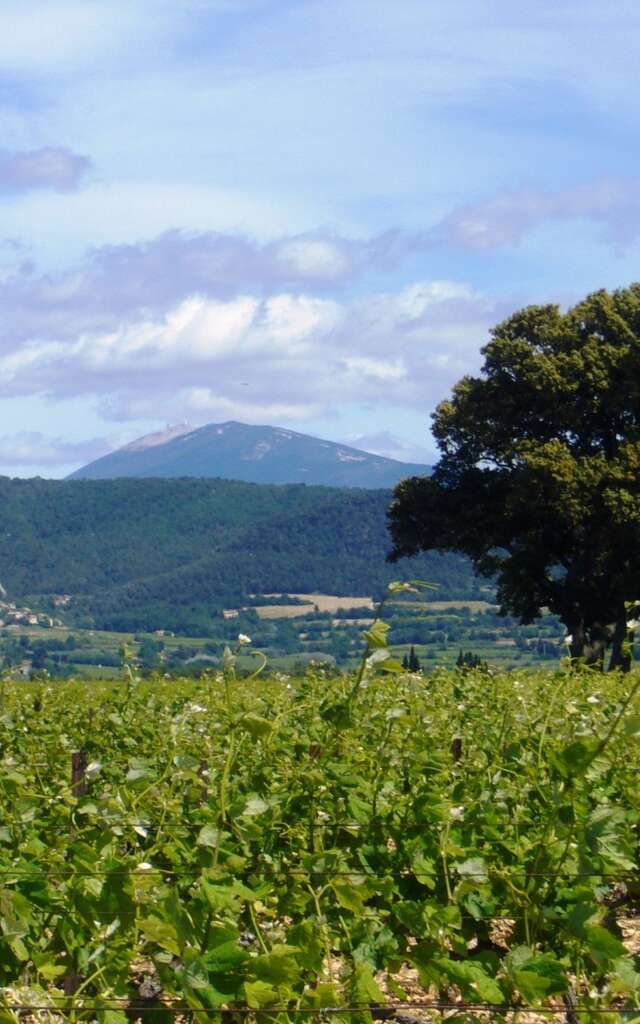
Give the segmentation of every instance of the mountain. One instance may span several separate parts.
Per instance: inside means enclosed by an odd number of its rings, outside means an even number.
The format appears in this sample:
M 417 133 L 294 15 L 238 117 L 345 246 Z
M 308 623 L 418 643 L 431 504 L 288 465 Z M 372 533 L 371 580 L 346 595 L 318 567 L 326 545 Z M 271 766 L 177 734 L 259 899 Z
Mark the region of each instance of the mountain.
M 273 486 L 209 479 L 132 479 L 67 481 L 0 478 L 0 576 L 11 601 L 51 610 L 73 624 L 108 629 L 171 629 L 184 634 L 211 635 L 222 609 L 250 603 L 252 594 L 321 592 L 338 595 L 381 595 L 390 579 L 422 578 L 441 584 L 440 597 L 478 597 L 478 585 L 465 558 L 431 552 L 389 566 L 384 560 L 391 545 L 385 522 L 391 491 L 343 489 L 297 485 Z
M 148 435 L 90 463 L 72 474 L 68 479 L 106 479 L 120 477 L 177 477 L 220 478 L 266 484 L 303 483 L 336 487 L 391 488 L 403 477 L 429 474 L 430 466 L 405 463 L 292 431 L 268 426 L 254 426 L 231 421 L 219 424 L 209 424 L 194 430 L 185 425 L 169 428 L 165 431 Z

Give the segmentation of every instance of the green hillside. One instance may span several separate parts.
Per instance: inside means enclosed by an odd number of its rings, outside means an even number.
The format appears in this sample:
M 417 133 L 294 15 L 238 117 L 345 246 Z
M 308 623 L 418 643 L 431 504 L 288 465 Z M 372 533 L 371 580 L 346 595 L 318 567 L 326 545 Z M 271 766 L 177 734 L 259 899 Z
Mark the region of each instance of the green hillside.
M 0 478 L 0 579 L 11 600 L 29 600 L 40 605 L 53 595 L 72 595 L 63 613 L 69 622 L 109 629 L 166 628 L 187 632 L 205 628 L 222 608 L 248 602 L 250 593 L 320 591 L 339 595 L 380 593 L 390 579 L 417 576 L 440 583 L 443 597 L 477 596 L 478 586 L 465 559 L 431 553 L 389 567 L 384 560 L 389 546 L 385 515 L 391 496 L 389 491 L 349 490 L 300 485 L 270 486 L 212 479 L 57 481 Z

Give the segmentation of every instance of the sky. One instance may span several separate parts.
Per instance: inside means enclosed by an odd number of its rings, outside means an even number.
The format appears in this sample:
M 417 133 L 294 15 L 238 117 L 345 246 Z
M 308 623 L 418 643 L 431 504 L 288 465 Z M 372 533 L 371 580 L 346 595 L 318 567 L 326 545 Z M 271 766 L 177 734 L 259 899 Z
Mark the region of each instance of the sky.
M 567 306 L 594 289 L 623 287 L 640 278 L 640 204 L 638 64 L 640 56 L 640 7 L 635 0 L 538 0 L 532 5 L 507 0 L 69 0 L 2 0 L 0 18 L 0 475 L 61 477 L 103 453 L 168 424 L 235 420 L 290 428 L 410 461 L 436 461 L 429 416 L 462 375 L 479 371 L 490 328 L 522 305 L 554 302 Z

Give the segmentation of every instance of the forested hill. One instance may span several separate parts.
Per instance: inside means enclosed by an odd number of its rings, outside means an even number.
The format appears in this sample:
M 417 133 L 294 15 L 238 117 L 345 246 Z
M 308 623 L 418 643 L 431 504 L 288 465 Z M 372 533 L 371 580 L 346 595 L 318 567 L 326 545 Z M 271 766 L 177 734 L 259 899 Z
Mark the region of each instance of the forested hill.
M 390 579 L 419 577 L 442 584 L 442 596 L 472 596 L 478 589 L 467 562 L 457 556 L 425 555 L 390 566 L 384 560 L 390 545 L 384 517 L 392 492 L 334 489 L 301 485 L 272 486 L 211 479 L 134 479 L 59 481 L 0 478 L 0 579 L 11 600 L 42 600 L 43 595 L 72 595 L 64 614 L 73 622 L 109 629 L 169 628 L 186 632 L 207 626 L 221 609 L 245 602 L 250 594 L 270 592 L 321 592 L 339 595 L 378 595 Z

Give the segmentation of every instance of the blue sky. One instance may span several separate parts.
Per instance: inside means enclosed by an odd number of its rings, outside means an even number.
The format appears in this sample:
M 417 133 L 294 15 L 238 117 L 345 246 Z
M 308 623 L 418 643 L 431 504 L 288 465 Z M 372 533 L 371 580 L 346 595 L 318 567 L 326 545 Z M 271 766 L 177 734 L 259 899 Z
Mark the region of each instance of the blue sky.
M 0 18 L 0 473 L 60 476 L 110 448 L 171 422 L 201 423 L 231 419 L 285 426 L 409 459 L 433 459 L 428 415 L 463 373 L 477 371 L 489 327 L 526 302 L 573 302 L 595 288 L 624 286 L 640 277 L 640 175 L 637 164 L 640 9 L 635 1 L 557 0 L 523 4 L 490 0 L 48 0 L 3 0 Z

